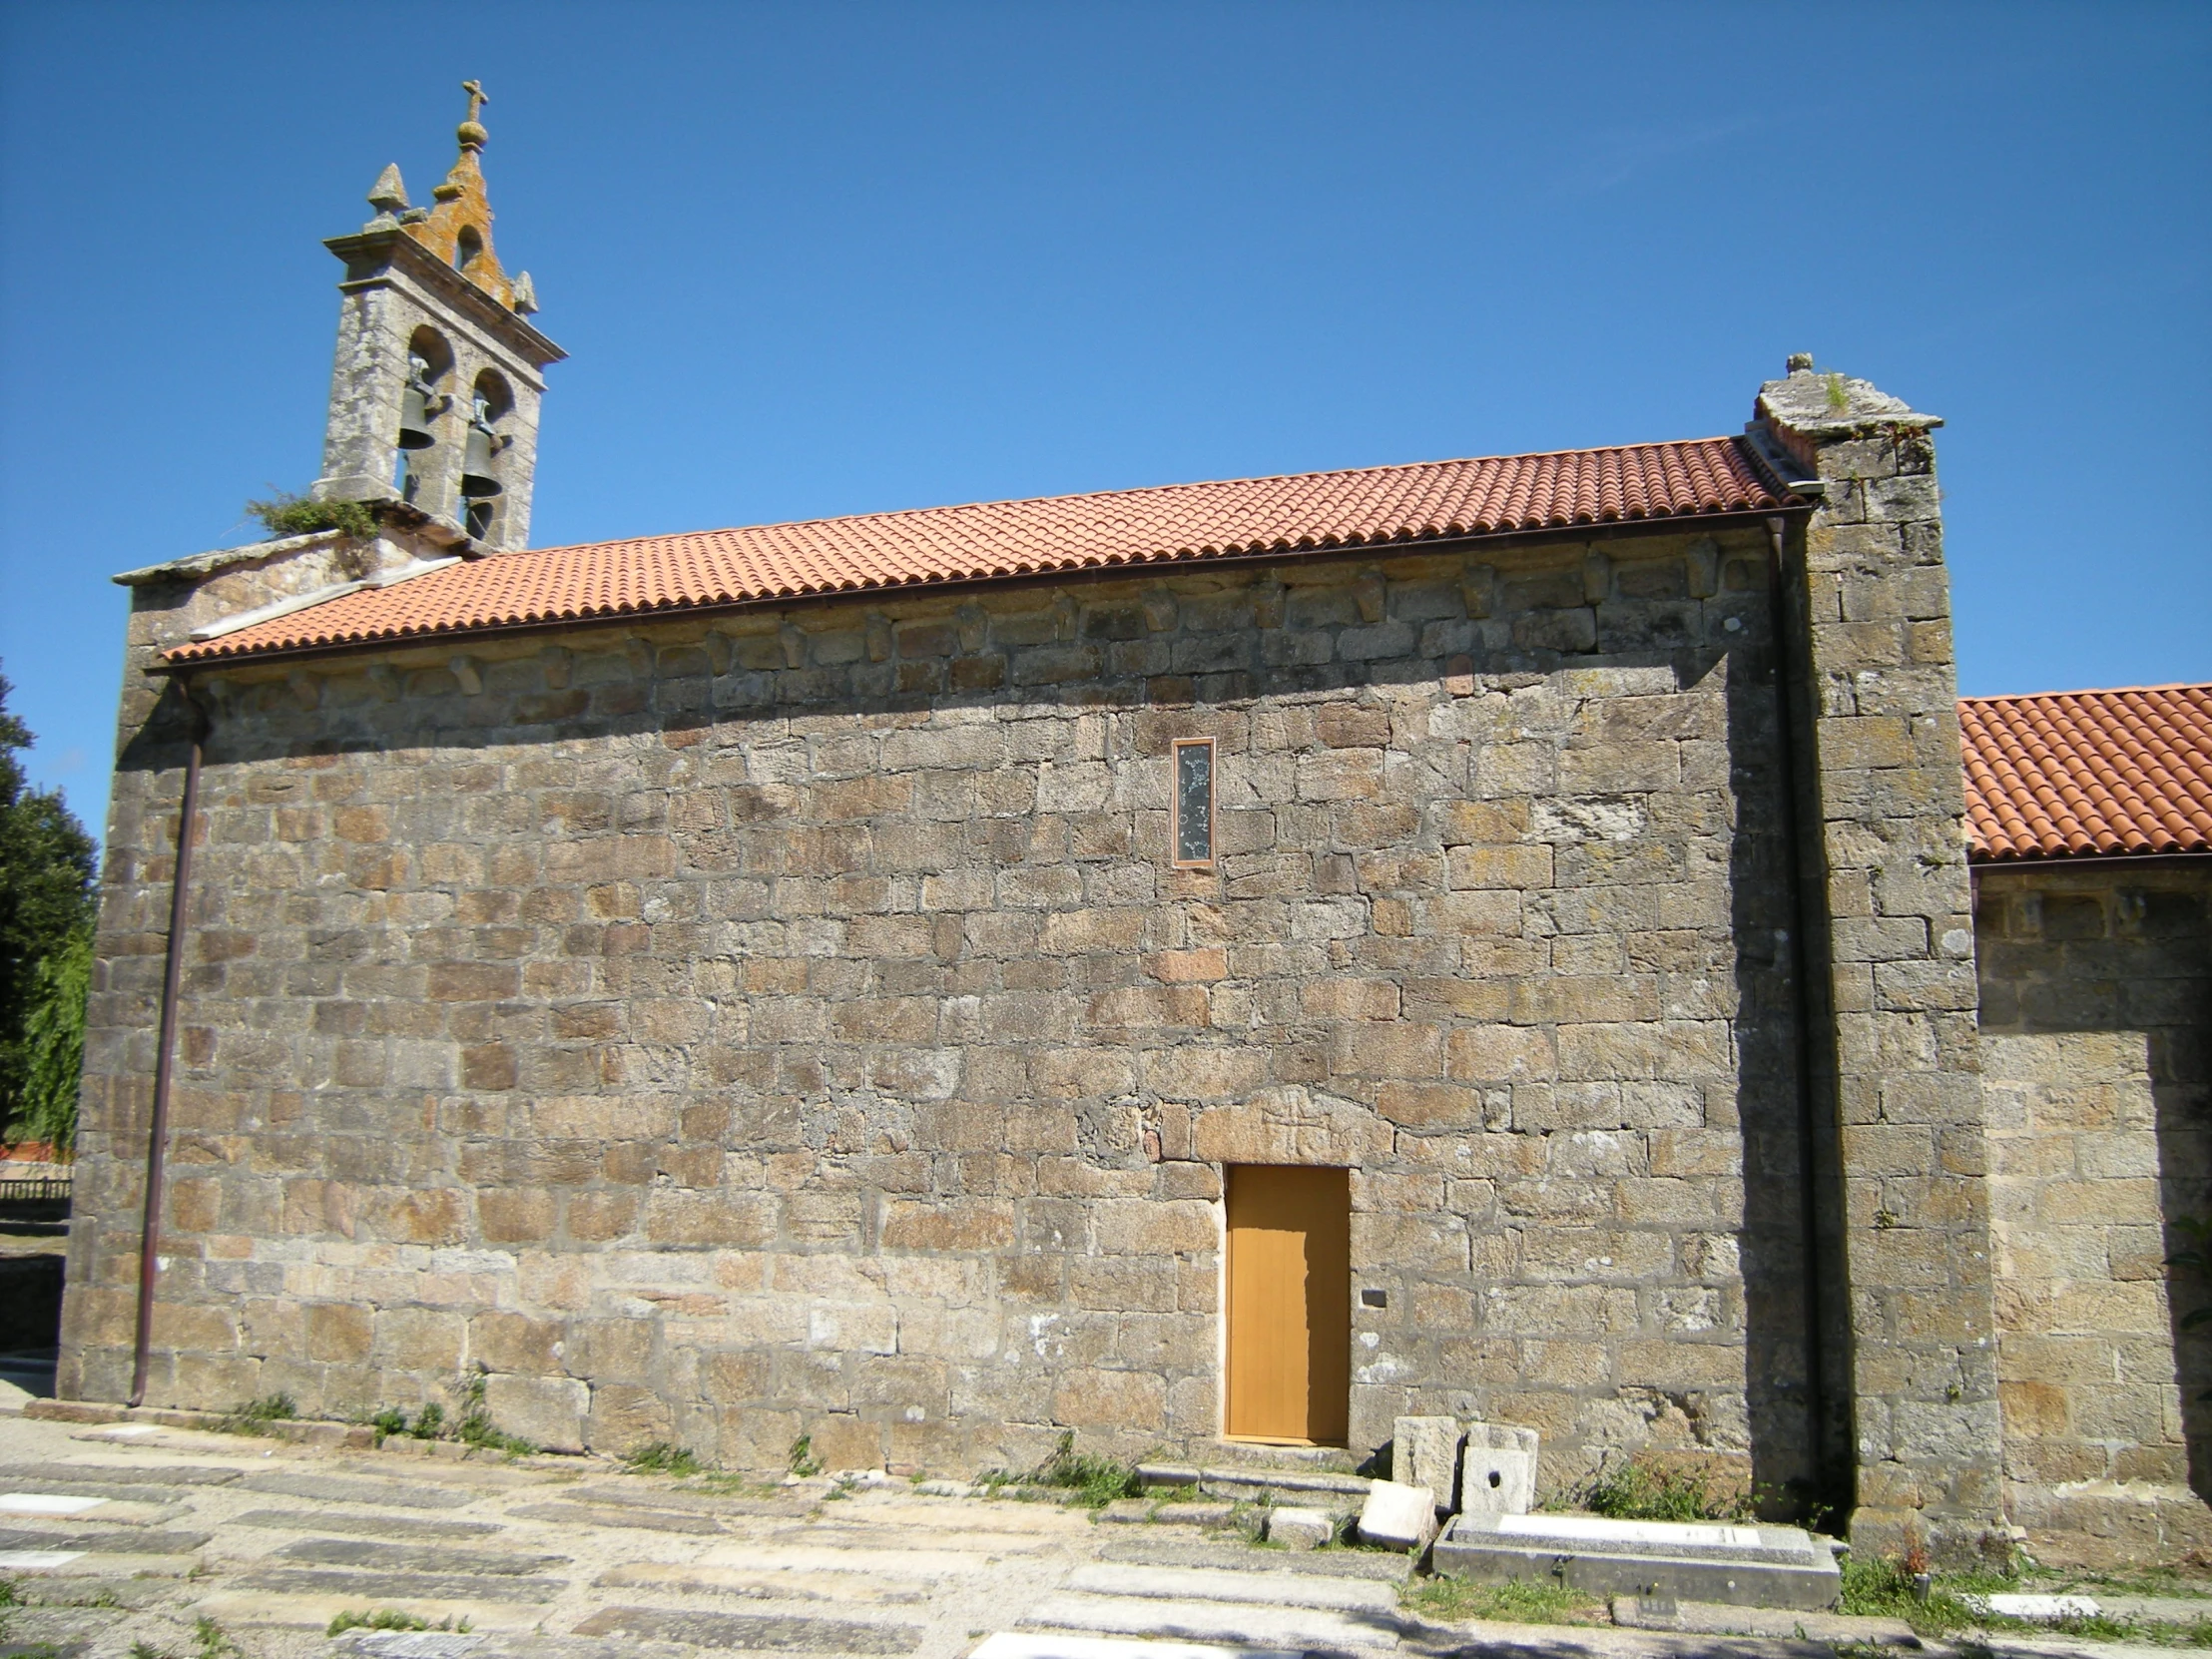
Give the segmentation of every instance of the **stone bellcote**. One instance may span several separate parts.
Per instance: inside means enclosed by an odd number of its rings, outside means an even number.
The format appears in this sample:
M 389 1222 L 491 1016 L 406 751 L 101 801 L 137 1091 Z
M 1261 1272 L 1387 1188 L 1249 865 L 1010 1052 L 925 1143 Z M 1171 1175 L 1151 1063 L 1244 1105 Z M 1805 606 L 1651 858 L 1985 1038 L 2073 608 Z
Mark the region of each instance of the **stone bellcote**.
M 354 234 L 324 243 L 346 265 L 321 474 L 311 490 L 316 499 L 405 502 L 441 529 L 485 552 L 507 551 L 527 546 L 543 369 L 566 354 L 527 319 L 538 308 L 527 273 L 509 277 L 496 258 L 481 158 L 488 136 L 479 118 L 486 96 L 474 81 L 464 83 L 469 113 L 457 131 L 460 156 L 426 208 L 410 207 L 397 165 L 386 167 L 366 198 L 376 214 Z

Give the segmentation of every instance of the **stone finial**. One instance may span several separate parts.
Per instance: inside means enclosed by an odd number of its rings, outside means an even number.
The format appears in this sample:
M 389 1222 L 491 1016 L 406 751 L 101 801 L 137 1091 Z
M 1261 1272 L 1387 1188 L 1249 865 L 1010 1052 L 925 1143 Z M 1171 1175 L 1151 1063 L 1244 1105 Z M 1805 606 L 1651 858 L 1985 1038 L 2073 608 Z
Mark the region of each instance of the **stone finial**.
M 1786 360 L 1786 372 L 1792 374 L 1812 371 L 1814 367 L 1814 358 L 1810 352 L 1791 353 Z
M 540 307 L 535 293 L 533 281 L 529 273 L 521 272 L 515 276 L 512 283 L 513 300 L 512 307 L 517 313 L 526 315 L 536 312 Z
M 395 163 L 385 166 L 365 199 L 383 215 L 395 215 L 408 209 L 409 205 L 399 166 Z

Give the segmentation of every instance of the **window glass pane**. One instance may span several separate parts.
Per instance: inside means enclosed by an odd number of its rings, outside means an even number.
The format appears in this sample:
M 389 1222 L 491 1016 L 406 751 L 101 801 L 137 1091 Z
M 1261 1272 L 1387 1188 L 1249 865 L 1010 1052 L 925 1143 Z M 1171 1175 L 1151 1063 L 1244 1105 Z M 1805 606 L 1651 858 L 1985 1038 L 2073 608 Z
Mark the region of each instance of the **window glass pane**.
M 1203 862 L 1212 860 L 1213 747 L 1209 744 L 1187 744 L 1176 749 L 1177 829 L 1176 858 L 1181 862 Z

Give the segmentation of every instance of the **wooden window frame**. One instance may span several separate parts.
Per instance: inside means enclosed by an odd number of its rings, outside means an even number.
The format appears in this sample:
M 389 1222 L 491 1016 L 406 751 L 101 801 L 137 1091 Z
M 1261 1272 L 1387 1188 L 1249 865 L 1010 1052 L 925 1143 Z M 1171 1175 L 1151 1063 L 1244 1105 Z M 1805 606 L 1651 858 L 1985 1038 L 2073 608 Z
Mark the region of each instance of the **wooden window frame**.
M 1175 739 L 1171 746 L 1170 800 L 1171 809 L 1170 839 L 1171 864 L 1174 868 L 1213 868 L 1218 858 L 1218 743 L 1214 737 Z M 1204 747 L 1209 753 L 1206 838 L 1207 856 L 1201 859 L 1183 858 L 1183 795 L 1181 781 L 1181 757 L 1185 750 Z

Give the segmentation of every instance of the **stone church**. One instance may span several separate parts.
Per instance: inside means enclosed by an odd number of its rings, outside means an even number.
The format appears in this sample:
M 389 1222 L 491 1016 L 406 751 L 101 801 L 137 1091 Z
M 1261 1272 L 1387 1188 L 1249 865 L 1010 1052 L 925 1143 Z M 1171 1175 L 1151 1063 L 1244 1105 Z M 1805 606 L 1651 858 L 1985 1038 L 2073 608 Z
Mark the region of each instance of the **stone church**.
M 1633 1455 L 1688 1460 L 1876 1545 L 1993 1548 L 2026 1523 L 2050 1555 L 2208 1547 L 2204 1345 L 2184 1331 L 2172 1222 L 2212 1212 L 2205 1148 L 2212 693 L 2108 694 L 2089 719 L 2035 698 L 1965 705 L 1981 771 L 1962 771 L 1934 418 L 1796 357 L 1737 432 L 1665 442 L 979 504 L 545 549 L 528 546 L 536 427 L 553 344 L 494 253 L 475 106 L 429 209 L 388 169 L 361 230 L 328 242 L 344 271 L 320 502 L 369 504 L 348 525 L 176 560 L 119 576 L 132 595 L 60 1382 L 66 1397 L 222 1407 L 277 1390 L 332 1418 L 440 1398 L 478 1371 L 498 1422 L 550 1449 L 676 1442 L 733 1467 L 780 1467 L 802 1433 L 831 1465 L 946 1471 L 1033 1463 L 1066 1430 L 1105 1453 L 1369 1455 L 1403 1413 L 1454 1413 L 1538 1428 L 1550 1491 Z M 2130 758 L 2154 732 L 2182 758 L 2154 779 Z

